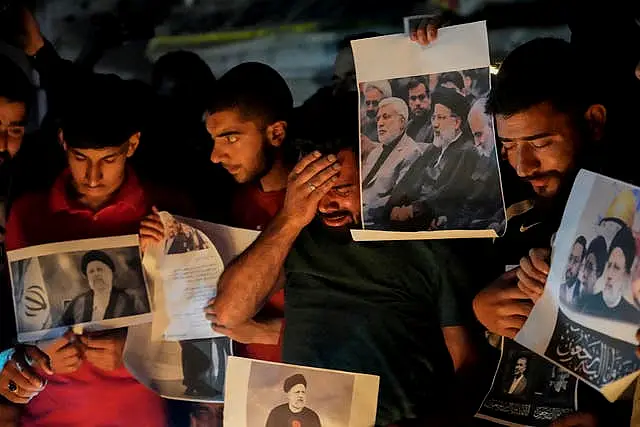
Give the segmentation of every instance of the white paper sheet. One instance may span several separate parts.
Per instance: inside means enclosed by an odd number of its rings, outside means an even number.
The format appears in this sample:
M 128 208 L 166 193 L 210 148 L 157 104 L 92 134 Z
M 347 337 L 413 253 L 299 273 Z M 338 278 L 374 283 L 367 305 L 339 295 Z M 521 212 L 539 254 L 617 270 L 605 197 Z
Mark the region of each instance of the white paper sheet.
M 358 81 L 364 82 L 419 75 L 434 74 L 448 71 L 489 67 L 490 63 L 488 37 L 485 20 L 474 23 L 441 28 L 438 33 L 438 39 L 431 45 L 424 47 L 412 41 L 403 34 L 370 38 L 353 41 L 354 57 Z
M 358 241 L 447 239 L 454 238 L 495 238 L 505 232 L 506 220 L 492 117 L 486 115 L 484 106 L 490 86 L 490 61 L 486 23 L 482 22 L 441 28 L 436 41 L 425 47 L 413 41 L 405 34 L 376 37 L 351 41 L 360 93 L 360 161 L 362 230 L 351 230 L 352 238 Z M 413 17 L 407 17 L 404 22 L 407 27 Z
M 317 419 L 322 427 L 372 427 L 375 423 L 379 383 L 379 377 L 375 376 L 253 360 L 236 357 L 229 357 L 227 379 L 225 390 L 225 398 L 224 423 L 225 427 L 263 427 L 267 425 L 286 425 L 279 416 L 287 412 L 288 395 L 285 391 L 287 379 L 292 379 L 289 384 L 299 384 L 301 376 L 307 384 L 303 389 L 305 403 L 298 422 L 290 425 L 317 425 L 310 422 L 312 418 Z M 272 424 L 266 424 L 271 417 Z
M 145 255 L 144 263 L 148 275 L 154 283 L 156 308 L 153 319 L 152 338 L 177 341 L 191 339 L 212 338 L 222 336 L 213 331 L 203 311 L 211 298 L 215 297 L 218 280 L 224 269 L 224 261 L 218 251 L 218 247 L 228 262 L 249 246 L 259 233 L 254 231 L 234 228 L 181 217 L 172 217 L 168 212 L 161 212 L 161 217 L 167 229 L 177 230 L 183 233 L 174 233 L 164 242 L 151 248 Z
M 143 272 L 137 235 L 130 235 L 55 243 L 29 247 L 7 253 L 13 292 L 13 300 L 19 341 L 24 342 L 53 339 L 62 335 L 67 330 L 71 328 L 77 333 L 118 328 L 149 322 L 151 318 L 150 295 Z
M 633 236 L 634 242 L 638 242 L 635 220 L 640 200 L 640 189 L 594 173 L 582 170 L 576 180 L 566 207 L 560 228 L 555 238 L 550 271 L 544 293 L 533 309 L 528 320 L 516 338 L 517 342 L 556 363 L 569 369 L 572 373 L 598 390 L 609 400 L 616 400 L 640 373 L 640 361 L 635 357 L 636 332 L 640 324 L 640 301 L 634 301 L 630 286 L 637 286 L 638 272 L 633 266 L 630 284 L 611 278 L 616 289 L 619 283 L 623 294 L 617 306 L 606 310 L 602 297 L 604 277 L 619 277 L 607 271 L 610 256 L 611 240 L 617 232 L 612 226 L 621 222 L 619 217 L 627 217 L 625 227 Z M 583 291 L 583 295 L 578 301 L 566 301 L 561 298 L 569 257 L 579 236 L 584 237 L 587 243 L 586 254 L 591 243 L 598 239 L 606 240 L 606 250 L 600 254 L 604 269 L 592 293 Z M 619 312 L 625 306 L 632 317 Z M 636 252 L 634 266 L 638 265 Z M 585 268 L 581 263 L 580 272 Z M 601 306 L 603 310 L 593 309 Z

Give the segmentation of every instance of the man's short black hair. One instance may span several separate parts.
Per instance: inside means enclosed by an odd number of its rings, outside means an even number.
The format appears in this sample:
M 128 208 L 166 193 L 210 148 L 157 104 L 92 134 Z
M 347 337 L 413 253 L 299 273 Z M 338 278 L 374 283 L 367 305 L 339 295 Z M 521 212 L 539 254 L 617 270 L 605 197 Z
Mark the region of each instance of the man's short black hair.
M 552 38 L 537 38 L 522 45 L 511 52 L 501 65 L 490 92 L 487 104 L 487 113 L 508 116 L 524 111 L 534 106 L 547 102 L 558 112 L 573 114 L 578 113 L 581 117 L 591 103 L 587 101 L 592 94 L 593 84 L 585 76 L 589 70 L 582 69 L 572 46 L 564 40 Z
M 88 264 L 94 261 L 99 261 L 103 263 L 109 267 L 114 273 L 115 269 L 115 265 L 112 259 L 105 252 L 98 250 L 92 250 L 84 254 L 81 263 L 81 269 L 82 273 L 86 276 Z
M 574 247 L 576 244 L 580 244 L 582 246 L 583 250 L 583 256 L 584 254 L 584 249 L 586 248 L 587 244 L 586 238 L 583 236 L 579 236 L 574 242 Z
M 128 141 L 131 136 L 143 129 L 144 121 L 145 107 L 134 103 L 132 94 L 140 89 L 136 82 L 123 80 L 116 76 L 103 76 L 98 79 L 80 87 L 71 93 L 65 103 L 65 108 L 61 115 L 61 127 L 66 144 L 70 147 L 78 149 L 98 149 L 114 147 L 118 147 Z
M 4 55 L 0 55 L 0 96 L 7 99 L 11 102 L 15 102 L 24 103 L 27 110 L 31 107 L 35 99 L 35 89 L 22 69 L 11 59 Z
M 607 248 L 605 239 L 601 236 L 597 236 L 590 242 L 588 247 L 584 255 L 585 260 L 589 254 L 594 254 L 596 261 L 596 276 L 599 277 L 603 274 L 604 270 L 607 260 Z
M 455 71 L 453 72 L 446 72 L 441 74 L 438 79 L 438 86 L 441 86 L 447 83 L 452 83 L 460 90 L 464 89 L 464 81 L 462 76 L 459 72 Z
M 292 122 L 291 133 L 294 144 L 303 156 L 317 150 L 324 154 L 336 154 L 343 149 L 352 150 L 358 159 L 359 146 L 358 115 L 358 93 L 351 92 L 336 95 L 326 102 L 298 108 Z
M 429 93 L 429 85 L 425 76 L 415 76 L 417 77 L 413 77 L 408 81 L 407 85 L 407 89 L 408 91 L 417 87 L 421 84 L 425 87 L 427 94 Z
M 254 62 L 247 62 L 234 67 L 222 76 L 218 82 L 215 95 L 207 109 L 209 113 L 237 109 L 242 116 L 252 120 L 260 120 L 262 125 L 268 125 L 280 121 L 289 121 L 293 107 L 293 98 L 290 90 L 285 80 L 276 70 L 265 64 Z
M 295 374 L 285 379 L 283 388 L 285 393 L 287 393 L 296 385 L 301 384 L 305 386 L 305 388 L 307 387 L 307 383 L 305 377 L 301 374 Z

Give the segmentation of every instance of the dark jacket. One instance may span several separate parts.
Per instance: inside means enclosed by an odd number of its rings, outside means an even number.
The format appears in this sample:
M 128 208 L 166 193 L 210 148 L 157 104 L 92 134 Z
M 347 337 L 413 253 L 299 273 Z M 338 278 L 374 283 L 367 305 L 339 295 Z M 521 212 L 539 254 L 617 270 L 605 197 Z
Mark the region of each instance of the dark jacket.
M 92 289 L 76 297 L 67 308 L 62 318 L 61 323 L 62 326 L 69 326 L 80 323 L 89 322 L 92 320 L 92 314 L 94 293 Z M 135 302 L 133 298 L 124 291 L 117 288 L 113 287 L 107 308 L 105 312 L 104 319 L 108 319 L 135 315 Z

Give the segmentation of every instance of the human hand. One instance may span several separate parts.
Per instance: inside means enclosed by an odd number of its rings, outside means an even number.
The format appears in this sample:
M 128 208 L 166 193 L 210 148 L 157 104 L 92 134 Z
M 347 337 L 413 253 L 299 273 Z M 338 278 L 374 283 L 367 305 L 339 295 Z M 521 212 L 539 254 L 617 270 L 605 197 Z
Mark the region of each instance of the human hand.
M 84 348 L 84 359 L 96 367 L 105 371 L 113 371 L 122 366 L 122 358 L 123 350 L 126 339 L 126 328 L 123 328 L 104 332 L 92 333 L 87 333 L 80 336 L 80 340 Z
M 517 274 L 518 268 L 505 273 L 499 278 L 477 294 L 473 301 L 473 310 L 478 320 L 491 332 L 510 338 L 515 338 L 527 319 L 533 307 L 532 303 L 528 297 L 517 285 Z
M 549 260 L 551 251 L 548 249 L 539 249 L 531 249 L 528 256 L 523 257 L 520 262 L 520 267 L 517 274 L 518 280 L 518 286 L 535 304 L 543 294 L 545 285 L 549 272 Z
M 410 205 L 406 205 L 408 206 L 393 207 L 391 211 L 390 217 L 391 221 L 405 221 L 413 218 L 413 207 Z
M 411 29 L 410 34 L 410 39 L 413 41 L 418 43 L 423 46 L 427 46 L 432 43 L 435 42 L 438 36 L 438 30 L 443 24 L 443 20 L 441 16 L 436 15 L 432 16 L 425 16 L 420 22 L 417 27 Z
M 43 349 L 48 356 L 50 361 L 50 366 L 55 374 L 66 374 L 74 372 L 79 368 L 82 363 L 82 352 L 80 346 L 78 344 L 77 336 L 70 330 L 64 334 L 64 336 L 56 340 L 50 345 Z
M 445 226 L 447 222 L 447 217 L 445 216 L 440 216 L 438 217 L 433 219 L 429 227 L 429 230 L 436 230 Z
M 49 358 L 46 354 L 36 346 L 27 345 L 17 347 L 13 354 L 0 373 L 0 395 L 12 402 L 18 404 L 26 404 L 43 390 L 47 381 L 36 372 L 37 368 L 49 375 L 53 374 Z
M 40 27 L 32 12 L 26 8 L 22 8 L 22 32 L 19 37 L 20 48 L 29 56 L 33 56 L 44 46 L 45 42 L 41 32 Z
M 155 205 L 152 209 L 152 213 L 146 217 L 141 221 L 139 234 L 141 251 L 144 253 L 151 244 L 162 242 L 166 237 L 166 232 L 164 224 L 161 220 L 159 213 Z
M 331 154 L 323 158 L 320 152 L 315 151 L 298 162 L 289 176 L 285 199 L 280 214 L 288 221 L 294 224 L 301 229 L 311 222 L 317 212 L 319 202 L 331 189 L 333 184 L 336 180 L 341 166 L 337 161 L 336 155 Z
M 282 319 L 274 319 L 266 321 L 260 322 L 254 320 L 250 320 L 238 326 L 231 328 L 227 328 L 221 325 L 212 324 L 212 329 L 216 332 L 220 333 L 230 338 L 235 341 L 245 344 L 260 344 L 275 345 L 279 343 L 282 324 Z M 215 320 L 213 316 L 206 315 L 209 320 Z
M 553 422 L 550 427 L 597 427 L 598 424 L 597 419 L 595 416 L 589 413 L 574 413 L 563 417 Z

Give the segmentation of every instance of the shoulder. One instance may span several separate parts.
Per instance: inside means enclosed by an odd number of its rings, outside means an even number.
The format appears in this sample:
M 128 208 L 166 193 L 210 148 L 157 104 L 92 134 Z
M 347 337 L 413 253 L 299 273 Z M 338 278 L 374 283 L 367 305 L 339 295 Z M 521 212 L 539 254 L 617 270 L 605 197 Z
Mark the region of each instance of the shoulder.
M 6 226 L 6 238 L 5 242 L 7 250 L 14 250 L 31 244 L 26 237 L 24 233 L 31 233 L 35 226 L 39 223 L 46 222 L 46 218 L 50 211 L 49 202 L 49 193 L 28 193 L 19 198 L 11 205 Z

